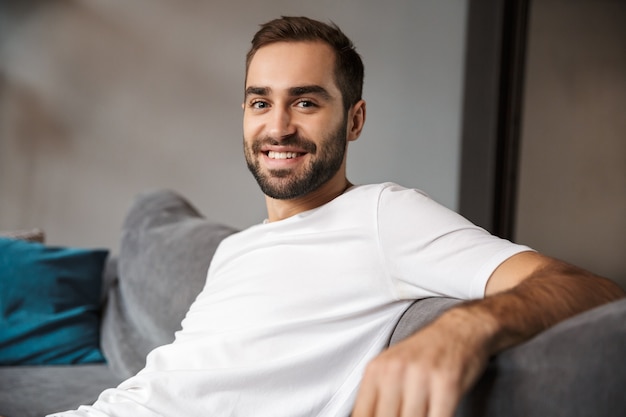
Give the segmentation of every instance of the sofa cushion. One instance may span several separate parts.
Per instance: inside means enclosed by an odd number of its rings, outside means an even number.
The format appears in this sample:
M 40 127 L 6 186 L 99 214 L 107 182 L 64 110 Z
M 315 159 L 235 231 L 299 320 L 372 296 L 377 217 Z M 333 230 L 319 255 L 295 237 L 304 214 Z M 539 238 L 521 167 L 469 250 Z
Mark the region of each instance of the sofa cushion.
M 108 251 L 46 246 L 42 244 L 9 238 L 0 238 L 0 365 L 27 365 L 91 363 L 104 361 L 99 348 L 99 324 L 101 277 Z
M 145 364 L 146 355 L 154 348 L 172 341 L 189 307 L 204 285 L 209 264 L 216 249 L 221 240 L 236 231 L 235 229 L 206 219 L 184 198 L 172 191 L 166 190 L 157 190 L 144 193 L 137 196 L 124 221 L 118 261 L 118 281 L 111 284 L 102 327 L 102 348 L 112 370 L 121 376 L 128 377 L 139 371 Z
M 38 366 L 0 367 L 0 416 L 7 417 L 41 417 L 56 412 L 75 409 L 84 404 L 92 404 L 101 392 L 108 388 L 117 386 L 122 380 L 112 373 L 105 363 L 99 364 Z

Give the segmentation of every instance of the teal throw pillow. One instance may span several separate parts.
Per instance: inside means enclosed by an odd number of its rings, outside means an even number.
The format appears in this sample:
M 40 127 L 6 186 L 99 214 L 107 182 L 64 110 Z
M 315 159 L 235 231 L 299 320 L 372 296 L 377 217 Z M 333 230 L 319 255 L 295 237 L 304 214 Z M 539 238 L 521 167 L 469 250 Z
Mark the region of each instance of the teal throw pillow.
M 108 250 L 52 247 L 41 244 L 0 237 L 0 365 L 38 365 L 92 363 L 103 362 L 104 358 L 99 348 L 100 301 L 102 274 Z

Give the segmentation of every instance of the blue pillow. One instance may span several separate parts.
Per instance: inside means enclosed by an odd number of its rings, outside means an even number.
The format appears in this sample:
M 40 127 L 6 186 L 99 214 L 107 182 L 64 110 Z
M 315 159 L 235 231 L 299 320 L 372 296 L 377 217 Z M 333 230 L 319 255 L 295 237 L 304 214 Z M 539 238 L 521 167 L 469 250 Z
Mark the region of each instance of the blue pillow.
M 99 347 L 100 301 L 102 274 L 108 251 L 71 248 L 51 247 L 42 244 L 0 237 L 0 365 L 35 365 L 92 363 L 103 362 L 104 358 Z

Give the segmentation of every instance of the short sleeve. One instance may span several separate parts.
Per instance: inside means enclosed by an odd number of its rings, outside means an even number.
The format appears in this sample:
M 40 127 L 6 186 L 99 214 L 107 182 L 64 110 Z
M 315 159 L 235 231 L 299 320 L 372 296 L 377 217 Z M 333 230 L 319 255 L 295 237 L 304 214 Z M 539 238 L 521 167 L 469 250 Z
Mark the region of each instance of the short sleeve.
M 379 240 L 390 279 L 399 299 L 414 299 L 432 296 L 445 296 L 463 299 L 472 299 L 484 297 L 485 286 L 492 273 L 503 261 L 520 252 L 533 250 L 526 246 L 518 245 L 493 235 L 451 210 L 439 204 L 420 191 L 390 184 L 382 190 L 379 198 L 377 215 Z

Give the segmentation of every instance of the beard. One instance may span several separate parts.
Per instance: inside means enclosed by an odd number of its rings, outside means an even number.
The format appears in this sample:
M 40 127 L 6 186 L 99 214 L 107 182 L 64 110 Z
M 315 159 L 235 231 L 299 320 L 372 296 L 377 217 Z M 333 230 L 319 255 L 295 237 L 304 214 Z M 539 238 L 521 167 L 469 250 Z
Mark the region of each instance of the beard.
M 269 138 L 255 140 L 251 145 L 247 145 L 244 139 L 244 153 L 248 168 L 256 180 L 263 193 L 271 198 L 285 200 L 298 198 L 316 190 L 331 179 L 339 170 L 343 162 L 346 150 L 347 138 L 345 130 L 345 123 L 341 123 L 338 128 L 322 139 L 319 146 L 310 140 L 295 134 L 279 141 Z M 300 172 L 290 169 L 269 170 L 263 173 L 258 156 L 263 146 L 268 145 L 280 145 L 293 146 L 305 151 L 311 156 L 309 164 Z

